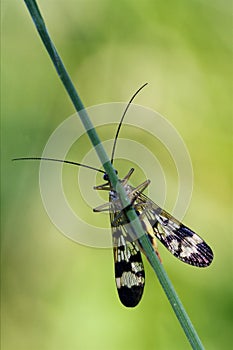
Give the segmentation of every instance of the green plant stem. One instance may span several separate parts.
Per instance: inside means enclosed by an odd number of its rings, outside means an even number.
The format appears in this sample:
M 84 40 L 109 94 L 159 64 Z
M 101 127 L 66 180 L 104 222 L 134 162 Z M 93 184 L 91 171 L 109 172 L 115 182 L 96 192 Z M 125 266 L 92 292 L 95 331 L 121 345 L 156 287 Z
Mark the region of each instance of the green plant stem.
M 39 9 L 35 0 L 24 0 L 33 20 L 37 30 L 47 50 L 59 76 L 75 108 L 78 113 L 87 133 L 108 176 L 113 187 L 117 192 L 121 200 L 123 208 L 126 208 L 126 214 L 129 220 L 134 233 L 138 237 L 147 257 L 157 276 L 180 323 L 193 349 L 198 350 L 204 349 L 198 336 L 194 328 L 165 271 L 153 249 L 149 240 L 143 229 L 140 221 L 134 209 L 131 205 L 128 197 L 115 172 L 109 159 L 95 130 L 80 98 L 72 82 L 54 45 L 49 35 Z

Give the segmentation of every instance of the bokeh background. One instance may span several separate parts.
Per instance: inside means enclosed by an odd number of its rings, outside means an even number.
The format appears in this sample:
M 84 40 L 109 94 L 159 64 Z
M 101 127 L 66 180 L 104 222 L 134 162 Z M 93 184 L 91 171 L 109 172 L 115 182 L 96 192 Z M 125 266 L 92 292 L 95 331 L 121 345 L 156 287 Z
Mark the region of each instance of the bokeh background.
M 50 1 L 40 0 L 39 4 L 53 39 L 86 106 L 115 101 L 127 101 L 135 90 L 146 81 L 150 84 L 137 98 L 137 103 L 155 109 L 167 118 L 177 129 L 186 143 L 193 163 L 194 179 L 193 197 L 183 222 L 201 234 L 214 250 L 215 260 L 208 269 L 197 269 L 181 263 L 160 246 L 163 263 L 206 349 L 229 349 L 232 344 L 232 201 L 231 165 L 232 115 L 232 32 L 231 3 L 227 1 L 152 1 L 112 0 L 84 1 Z M 188 349 L 189 345 L 171 308 L 149 264 L 145 261 L 147 281 L 143 299 L 136 309 L 126 309 L 119 302 L 114 284 L 112 250 L 95 249 L 79 245 L 65 237 L 53 226 L 44 209 L 40 196 L 38 177 L 39 164 L 33 162 L 12 163 L 10 159 L 20 156 L 40 155 L 51 132 L 74 111 L 36 32 L 23 1 L 2 1 L 2 238 L 2 350 L 117 349 Z M 140 141 L 158 156 L 166 172 L 169 191 L 166 209 L 169 210 L 174 197 L 172 182 L 173 177 L 171 161 L 160 145 L 154 146 L 150 138 L 127 126 L 122 129 L 122 136 Z M 76 147 L 71 159 L 79 161 L 91 147 L 85 135 Z M 76 168 L 67 170 L 67 193 L 78 192 Z M 82 206 L 82 200 L 77 198 L 77 208 L 90 223 L 93 215 L 91 208 Z M 98 130 L 102 139 L 113 137 L 115 125 Z M 122 177 L 131 164 L 123 162 L 118 167 Z M 106 223 L 108 217 L 99 215 L 99 220 Z

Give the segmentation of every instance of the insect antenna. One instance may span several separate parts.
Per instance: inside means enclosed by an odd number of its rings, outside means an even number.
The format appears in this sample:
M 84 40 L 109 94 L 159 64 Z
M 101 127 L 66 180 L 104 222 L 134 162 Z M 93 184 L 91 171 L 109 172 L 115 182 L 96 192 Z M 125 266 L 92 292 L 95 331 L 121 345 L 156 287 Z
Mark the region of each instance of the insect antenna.
M 63 163 L 69 164 L 86 168 L 97 171 L 98 172 L 100 172 L 104 174 L 106 173 L 103 170 L 87 165 L 71 161 L 58 159 L 43 157 L 22 157 L 20 158 L 16 158 L 12 159 L 12 161 L 25 160 L 40 160 L 51 161 Z
M 105 171 L 96 168 L 91 166 L 75 162 L 66 160 L 52 158 L 42 157 L 22 157 L 18 158 L 11 159 L 13 160 L 11 161 L 27 160 L 40 160 L 57 162 L 69 164 L 86 168 L 99 172 L 106 174 Z M 115 135 L 111 158 L 111 164 L 113 164 L 115 151 L 116 147 L 116 144 L 119 134 L 123 121 L 127 111 L 128 111 L 129 107 L 133 100 L 136 96 L 148 83 L 145 83 L 136 91 L 129 101 L 126 107 L 122 116 Z
M 112 150 L 111 160 L 111 164 L 113 164 L 115 151 L 116 147 L 116 144 L 119 133 L 123 122 L 123 120 L 125 116 L 127 111 L 128 111 L 129 107 L 133 100 L 136 96 L 148 83 L 145 83 L 136 91 L 129 101 L 126 107 L 122 116 L 119 124 L 115 135 L 114 142 Z

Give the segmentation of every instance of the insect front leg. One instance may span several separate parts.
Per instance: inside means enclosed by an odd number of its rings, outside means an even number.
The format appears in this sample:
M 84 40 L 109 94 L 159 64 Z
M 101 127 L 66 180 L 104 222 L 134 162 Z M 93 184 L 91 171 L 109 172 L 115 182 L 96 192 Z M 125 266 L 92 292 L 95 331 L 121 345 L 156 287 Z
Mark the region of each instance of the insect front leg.
M 93 212 L 101 212 L 106 211 L 111 212 L 113 211 L 112 208 L 111 202 L 106 202 L 108 203 L 105 203 L 93 209 Z
M 93 187 L 94 190 L 103 190 L 110 191 L 111 188 L 110 187 L 109 183 L 105 183 L 107 184 L 104 184 L 96 186 Z
M 136 169 L 132 168 L 131 168 L 127 175 L 121 180 L 122 184 L 125 185 L 128 181 L 130 177 L 134 171 Z

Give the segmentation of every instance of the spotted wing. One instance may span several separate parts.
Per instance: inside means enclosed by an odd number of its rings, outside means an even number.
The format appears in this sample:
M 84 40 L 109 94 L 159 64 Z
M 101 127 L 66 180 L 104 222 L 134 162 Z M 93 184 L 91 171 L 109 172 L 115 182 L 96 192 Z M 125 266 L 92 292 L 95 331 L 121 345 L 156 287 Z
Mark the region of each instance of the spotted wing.
M 110 219 L 112 228 L 113 240 L 113 249 L 115 269 L 115 277 L 118 294 L 121 301 L 124 306 L 129 307 L 135 307 L 139 302 L 142 296 L 145 282 L 145 275 L 144 268 L 140 251 L 137 242 L 132 242 L 130 239 L 129 233 L 126 231 L 128 226 L 123 224 L 123 220 L 126 220 L 123 215 L 119 215 L 116 213 L 110 212 Z
M 184 225 L 164 210 L 163 210 L 142 193 L 139 193 L 135 202 L 135 208 L 142 221 L 142 223 L 150 238 L 154 246 L 154 238 L 157 237 L 164 246 L 176 257 L 186 263 L 199 267 L 205 267 L 211 264 L 213 257 L 213 252 L 206 242 L 193 231 Z

